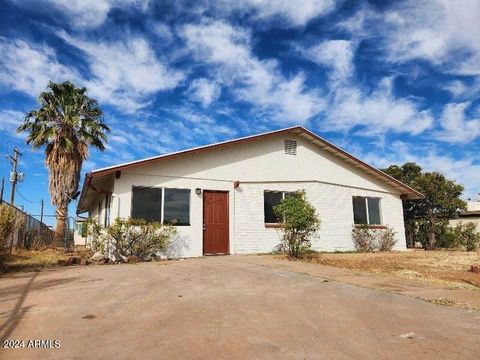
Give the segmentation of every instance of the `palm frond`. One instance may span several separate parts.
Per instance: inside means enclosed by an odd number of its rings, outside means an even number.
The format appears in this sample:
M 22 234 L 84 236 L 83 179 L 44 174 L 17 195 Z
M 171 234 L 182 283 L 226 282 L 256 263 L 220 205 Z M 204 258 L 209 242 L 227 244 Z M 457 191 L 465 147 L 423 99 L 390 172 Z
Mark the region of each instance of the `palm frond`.
M 45 146 L 46 164 L 49 169 L 49 188 L 53 203 L 58 209 L 69 204 L 68 196 L 72 196 L 77 191 L 82 163 L 88 156 L 88 147 L 92 146 L 101 150 L 105 150 L 109 128 L 103 121 L 103 113 L 96 100 L 88 97 L 86 87 L 76 87 L 70 80 L 62 83 L 49 82 L 46 90 L 40 94 L 38 100 L 40 107 L 27 113 L 23 123 L 17 128 L 17 132 L 27 132 L 26 142 L 36 148 Z

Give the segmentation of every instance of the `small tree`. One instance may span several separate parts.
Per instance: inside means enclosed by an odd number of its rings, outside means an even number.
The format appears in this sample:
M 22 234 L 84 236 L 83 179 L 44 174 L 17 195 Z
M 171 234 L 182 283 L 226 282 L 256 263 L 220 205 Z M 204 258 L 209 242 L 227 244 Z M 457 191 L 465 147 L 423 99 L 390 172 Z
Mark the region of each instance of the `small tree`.
M 437 242 L 444 233 L 449 219 L 454 217 L 458 211 L 465 209 L 466 203 L 460 199 L 464 187 L 454 181 L 447 179 L 443 174 L 435 172 L 422 172 L 421 167 L 414 163 L 407 163 L 402 166 L 393 165 L 383 171 L 397 179 L 416 189 L 424 195 L 424 198 L 416 200 L 404 200 L 403 204 L 405 224 L 407 240 L 407 245 L 412 246 L 415 241 L 420 241 L 425 249 L 432 250 L 436 247 Z
M 478 249 L 480 242 L 480 234 L 477 229 L 476 224 L 472 222 L 468 222 L 466 223 L 461 223 L 456 226 L 452 229 L 453 236 L 458 243 L 464 246 L 466 251 L 475 251 Z
M 311 248 L 311 239 L 318 230 L 320 225 L 320 221 L 318 217 L 315 208 L 307 201 L 304 190 L 297 192 L 293 195 L 287 197 L 281 201 L 281 203 L 273 208 L 274 213 L 282 220 L 281 228 L 282 236 L 281 248 L 291 256 L 297 258 L 299 257 L 300 253 Z

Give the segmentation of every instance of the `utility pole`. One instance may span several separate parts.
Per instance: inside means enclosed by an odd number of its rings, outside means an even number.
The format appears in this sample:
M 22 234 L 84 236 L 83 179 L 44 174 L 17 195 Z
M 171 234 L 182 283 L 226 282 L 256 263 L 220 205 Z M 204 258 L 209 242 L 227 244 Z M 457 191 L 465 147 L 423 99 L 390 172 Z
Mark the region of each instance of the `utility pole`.
M 17 148 L 16 146 L 14 149 L 14 155 L 9 157 L 10 158 L 13 168 L 10 174 L 10 180 L 12 184 L 11 188 L 11 192 L 10 201 L 11 205 L 14 206 L 15 190 L 16 184 L 18 180 L 17 166 L 18 162 L 18 157 L 22 155 Z
M 41 207 L 40 218 L 40 222 L 43 223 L 43 219 L 44 205 L 44 201 L 45 200 L 41 199 Z
M 5 178 L 3 176 L 2 179 L 0 194 L 0 204 L 4 203 L 3 202 L 4 185 Z

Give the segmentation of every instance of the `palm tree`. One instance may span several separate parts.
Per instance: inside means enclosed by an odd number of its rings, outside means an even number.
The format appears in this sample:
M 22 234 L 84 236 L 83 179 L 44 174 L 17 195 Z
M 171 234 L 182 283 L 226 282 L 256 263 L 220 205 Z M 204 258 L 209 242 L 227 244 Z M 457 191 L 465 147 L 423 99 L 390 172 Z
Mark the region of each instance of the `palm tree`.
M 82 163 L 88 156 L 88 147 L 92 146 L 101 150 L 105 150 L 106 134 L 109 130 L 108 126 L 103 123 L 101 110 L 98 105 L 97 101 L 88 97 L 86 88 L 78 88 L 71 81 L 60 83 L 48 82 L 47 91 L 41 93 L 39 97 L 40 108 L 29 112 L 25 118 L 24 123 L 18 127 L 17 132 L 29 132 L 25 142 L 32 145 L 33 149 L 45 146 L 46 162 L 49 172 L 49 190 L 51 197 L 51 203 L 56 207 L 56 224 L 55 243 L 61 246 L 65 233 L 66 221 L 68 217 L 68 205 L 78 190 Z

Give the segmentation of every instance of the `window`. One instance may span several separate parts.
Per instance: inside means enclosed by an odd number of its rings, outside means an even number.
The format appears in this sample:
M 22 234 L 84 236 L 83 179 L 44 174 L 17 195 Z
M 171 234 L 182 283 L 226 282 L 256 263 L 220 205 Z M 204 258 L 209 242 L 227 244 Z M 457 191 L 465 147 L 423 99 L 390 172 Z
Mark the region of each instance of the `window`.
M 164 223 L 171 223 L 177 225 L 190 225 L 190 216 L 189 212 L 190 208 L 190 189 L 164 189 Z
M 355 196 L 353 199 L 354 224 L 381 225 L 380 204 L 380 198 L 364 197 L 359 197 Z
M 190 225 L 190 189 L 168 189 L 149 187 L 132 187 L 132 203 L 131 218 L 143 219 L 149 222 L 157 222 L 170 223 L 176 225 Z
M 274 214 L 273 208 L 277 205 L 286 197 L 290 196 L 294 196 L 295 192 L 291 192 L 269 191 L 264 191 L 264 219 L 265 223 L 278 223 L 282 221 L 282 219 L 278 217 Z
M 142 187 L 133 187 L 132 192 L 132 203 L 131 216 L 132 218 L 143 219 L 150 222 L 156 221 L 161 223 L 162 201 L 162 188 Z

